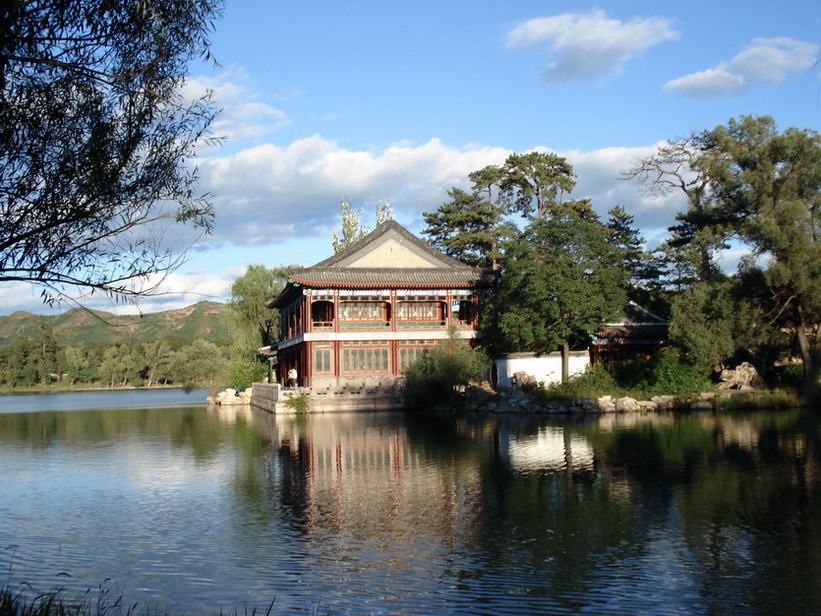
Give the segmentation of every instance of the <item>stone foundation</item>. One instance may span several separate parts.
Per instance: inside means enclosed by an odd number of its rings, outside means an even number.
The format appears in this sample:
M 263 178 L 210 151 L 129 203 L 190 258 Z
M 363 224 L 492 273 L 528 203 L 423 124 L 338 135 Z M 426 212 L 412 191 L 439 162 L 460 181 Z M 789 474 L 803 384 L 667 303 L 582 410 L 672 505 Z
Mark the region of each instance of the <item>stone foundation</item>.
M 400 387 L 394 382 L 389 384 L 369 382 L 363 380 L 362 382 L 351 382 L 339 387 L 301 388 L 289 389 L 278 384 L 254 383 L 250 401 L 253 406 L 276 414 L 292 414 L 297 411 L 287 405 L 286 401 L 292 398 L 304 395 L 308 397 L 308 413 L 350 412 L 399 409 L 403 405 Z

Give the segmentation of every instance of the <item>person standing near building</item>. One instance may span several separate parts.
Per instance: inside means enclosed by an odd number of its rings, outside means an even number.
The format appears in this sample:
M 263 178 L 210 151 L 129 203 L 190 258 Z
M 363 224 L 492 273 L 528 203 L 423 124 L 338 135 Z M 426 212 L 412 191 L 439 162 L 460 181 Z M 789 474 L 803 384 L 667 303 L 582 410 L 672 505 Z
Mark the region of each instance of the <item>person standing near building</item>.
M 291 367 L 288 372 L 288 385 L 293 388 L 297 387 L 298 373 L 295 367 Z

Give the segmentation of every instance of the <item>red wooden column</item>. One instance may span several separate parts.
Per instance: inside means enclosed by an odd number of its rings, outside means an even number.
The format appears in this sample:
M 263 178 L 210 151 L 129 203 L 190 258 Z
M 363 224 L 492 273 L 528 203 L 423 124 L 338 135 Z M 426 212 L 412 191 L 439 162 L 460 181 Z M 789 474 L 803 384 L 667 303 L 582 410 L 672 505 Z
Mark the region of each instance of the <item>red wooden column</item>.
M 339 340 L 335 339 L 332 346 L 332 351 L 334 371 L 334 375 L 336 379 L 336 384 L 339 385 L 339 381 L 341 374 L 341 344 Z M 340 329 L 339 291 L 335 289 L 333 292 L 333 324 L 332 328 L 333 332 L 338 333 Z
M 391 375 L 396 376 L 400 374 L 399 365 L 399 348 L 398 341 L 395 336 L 393 336 L 389 346 L 390 360 L 391 364 Z M 397 324 L 397 299 L 396 290 L 391 290 L 390 293 L 391 320 L 390 325 L 390 331 L 395 333 L 398 329 Z

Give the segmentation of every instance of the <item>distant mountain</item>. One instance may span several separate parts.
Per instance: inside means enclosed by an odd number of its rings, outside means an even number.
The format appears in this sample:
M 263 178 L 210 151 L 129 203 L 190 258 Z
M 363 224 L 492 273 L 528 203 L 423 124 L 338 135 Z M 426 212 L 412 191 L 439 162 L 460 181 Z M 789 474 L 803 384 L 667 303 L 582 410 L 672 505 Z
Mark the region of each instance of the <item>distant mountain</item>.
M 33 334 L 38 323 L 42 318 L 52 326 L 57 342 L 62 345 L 70 345 L 80 343 L 112 342 L 117 341 L 142 342 L 162 338 L 174 337 L 190 340 L 201 338 L 214 342 L 223 342 L 229 337 L 223 316 L 227 305 L 208 301 L 202 301 L 184 308 L 140 315 L 116 315 L 102 311 L 75 308 L 58 315 L 42 316 L 19 311 L 7 316 L 0 316 L 0 345 L 7 344 L 16 338 Z

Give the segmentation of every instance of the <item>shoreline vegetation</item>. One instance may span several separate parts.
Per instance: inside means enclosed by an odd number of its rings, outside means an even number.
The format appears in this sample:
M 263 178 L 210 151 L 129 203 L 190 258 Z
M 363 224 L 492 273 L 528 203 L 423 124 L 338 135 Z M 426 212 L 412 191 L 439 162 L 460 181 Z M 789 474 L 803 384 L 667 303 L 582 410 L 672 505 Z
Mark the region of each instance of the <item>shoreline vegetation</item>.
M 518 387 L 497 391 L 489 386 L 480 386 L 490 362 L 484 353 L 450 340 L 427 354 L 409 368 L 405 385 L 405 399 L 408 406 L 438 408 L 454 407 L 486 412 L 585 413 L 676 410 L 718 410 L 776 408 L 795 408 L 819 405 L 819 400 L 801 397 L 799 388 L 783 375 L 772 383 L 767 383 L 757 375 L 749 378 L 758 386 L 740 385 L 735 389 L 720 389 L 720 385 L 684 362 L 674 349 L 663 351 L 648 361 L 635 361 L 619 364 L 590 366 L 584 374 L 557 385 L 547 386 L 520 378 Z

